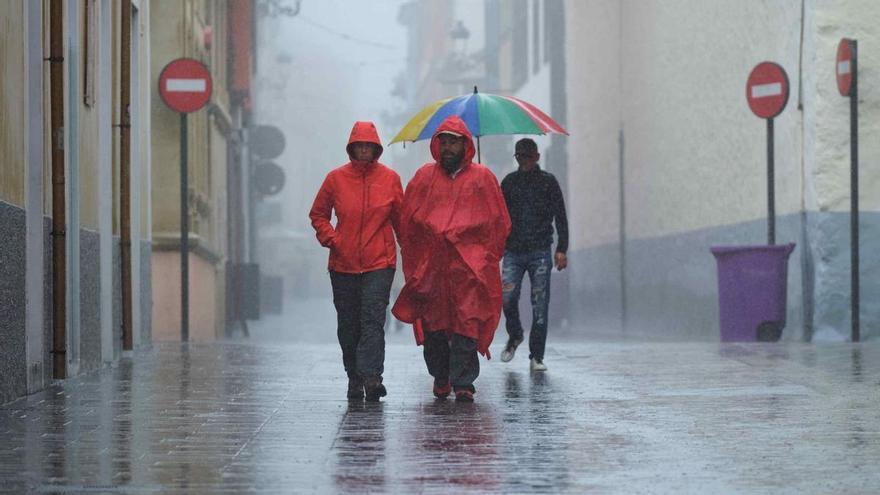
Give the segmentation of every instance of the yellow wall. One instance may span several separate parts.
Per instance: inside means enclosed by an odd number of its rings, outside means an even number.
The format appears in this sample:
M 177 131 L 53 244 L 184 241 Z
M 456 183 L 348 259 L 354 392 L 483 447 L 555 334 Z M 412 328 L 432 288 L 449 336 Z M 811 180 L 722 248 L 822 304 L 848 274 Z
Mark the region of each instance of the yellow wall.
M 112 186 L 113 192 L 112 196 L 113 212 L 112 222 L 114 235 L 120 235 L 120 179 L 121 157 L 120 153 L 121 139 L 121 130 L 118 126 L 121 122 L 120 102 L 121 80 L 121 55 L 120 51 L 121 41 L 121 5 L 117 2 L 113 2 L 111 7 L 113 19 L 112 23 L 111 44 L 111 80 L 112 94 L 111 119 L 113 127 L 111 134 L 112 138 Z
M 79 177 L 80 189 L 80 223 L 82 227 L 93 230 L 98 230 L 99 177 L 98 118 L 98 111 L 97 106 L 88 106 L 83 103 L 82 93 L 75 103 L 79 105 L 79 159 L 80 173 Z M 80 68 L 80 81 L 84 71 L 81 63 Z M 79 88 L 83 88 L 82 83 Z
M 24 60 L 24 0 L 5 0 L 0 3 L 0 59 L 3 65 L 2 83 L 0 83 L 0 200 L 20 206 L 24 206 L 25 140 L 25 117 L 24 102 L 22 97 L 25 71 Z
M 140 77 L 140 94 L 131 96 L 139 99 L 140 122 L 138 128 L 142 130 L 136 135 L 132 134 L 132 144 L 138 139 L 140 169 L 136 171 L 139 175 L 141 209 L 139 213 L 140 217 L 140 235 L 143 240 L 150 239 L 151 232 L 150 217 L 150 211 L 151 205 L 149 204 L 151 183 L 150 172 L 150 136 L 146 129 L 150 122 L 150 99 L 152 79 L 148 77 L 151 69 L 151 61 L 148 57 L 150 39 L 149 34 L 150 26 L 149 10 L 140 12 L 139 19 L 139 25 L 132 31 L 132 40 L 137 35 L 139 54 L 133 63 L 138 63 L 138 73 Z
M 154 252 L 151 263 L 153 291 L 153 339 L 179 341 L 181 333 L 181 312 L 180 255 L 174 252 Z M 217 302 L 222 295 L 218 294 L 222 286 L 217 279 L 217 272 L 213 266 L 198 256 L 190 255 L 189 260 L 190 281 L 189 286 L 189 336 L 191 341 L 211 341 L 222 335 L 222 323 L 223 314 L 217 311 Z
M 43 63 L 43 100 L 44 104 L 43 113 L 43 185 L 42 189 L 43 201 L 43 214 L 48 217 L 52 217 L 52 153 L 51 138 L 52 134 L 51 123 L 51 108 L 50 63 Z M 48 13 L 50 9 L 49 0 L 43 0 L 43 17 L 42 21 L 43 41 L 43 58 L 49 57 L 50 35 L 50 19 Z
M 167 321 L 168 327 L 153 336 L 157 339 L 179 336 L 179 304 L 165 287 L 155 281 L 161 279 L 171 283 L 179 279 L 179 254 L 174 251 L 179 243 L 180 221 L 180 115 L 167 107 L 158 94 L 158 79 L 164 67 L 170 62 L 181 57 L 193 58 L 204 63 L 212 73 L 213 89 L 211 100 L 205 108 L 187 115 L 187 147 L 189 198 L 188 208 L 191 245 L 190 263 L 197 268 L 191 274 L 192 293 L 203 297 L 199 306 L 200 315 L 193 315 L 193 339 L 222 333 L 225 311 L 224 268 L 227 244 L 226 223 L 226 206 L 227 140 L 222 131 L 229 114 L 229 93 L 226 87 L 227 31 L 227 2 L 223 0 L 209 2 L 189 0 L 155 0 L 150 3 L 151 25 L 150 109 L 152 121 L 150 149 L 152 164 L 151 176 L 154 301 L 154 328 L 164 328 L 158 321 L 164 321 L 176 310 L 178 316 Z M 204 32 L 209 25 L 213 31 L 213 46 L 209 48 L 204 43 Z M 211 253 L 204 257 L 198 253 Z
M 176 196 L 179 186 L 179 177 L 178 168 L 180 163 L 178 139 L 179 133 L 178 116 L 167 108 L 160 98 L 157 87 L 159 75 L 166 64 L 172 60 L 183 55 L 181 48 L 182 42 L 181 31 L 183 3 L 176 0 L 154 0 L 151 4 L 151 67 L 150 90 L 152 94 L 151 109 L 153 125 L 151 138 L 152 156 L 152 183 L 153 233 L 157 234 L 179 232 L 179 200 Z
M 175 238 L 180 229 L 179 218 L 180 116 L 165 105 L 158 93 L 158 78 L 163 68 L 171 61 L 180 57 L 192 57 L 205 63 L 211 71 L 213 80 L 213 93 L 210 105 L 215 104 L 228 114 L 229 94 L 226 88 L 226 21 L 227 1 L 217 1 L 212 3 L 172 0 L 158 0 L 151 3 L 152 22 L 151 27 L 152 54 L 151 80 L 153 128 L 151 145 L 153 166 L 152 181 L 153 217 L 153 236 Z M 199 237 L 199 243 L 222 257 L 226 247 L 225 237 L 220 240 L 221 224 L 225 222 L 222 207 L 226 200 L 226 190 L 216 185 L 224 184 L 226 175 L 225 138 L 217 129 L 214 119 L 209 118 L 207 106 L 201 110 L 188 114 L 188 177 L 190 193 L 190 233 Z M 213 46 L 210 50 L 203 44 L 203 32 L 208 25 L 213 28 Z

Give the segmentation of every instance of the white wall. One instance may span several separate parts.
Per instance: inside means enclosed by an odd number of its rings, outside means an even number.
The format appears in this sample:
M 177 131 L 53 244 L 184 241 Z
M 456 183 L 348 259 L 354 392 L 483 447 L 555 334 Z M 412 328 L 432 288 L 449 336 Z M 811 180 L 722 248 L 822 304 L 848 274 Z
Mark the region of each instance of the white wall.
M 720 0 L 683 0 L 675 2 L 615 1 L 594 0 L 567 4 L 569 43 L 569 78 L 570 130 L 577 134 L 568 142 L 571 155 L 595 156 L 599 147 L 602 162 L 616 162 L 616 131 L 622 123 L 626 139 L 628 234 L 637 237 L 648 237 L 763 218 L 766 214 L 766 183 L 765 122 L 751 114 L 745 102 L 745 82 L 751 67 L 763 60 L 775 60 L 786 69 L 792 86 L 788 107 L 776 120 L 777 215 L 808 209 L 849 211 L 849 164 L 848 105 L 837 92 L 832 70 L 837 44 L 842 36 L 861 37 L 862 105 L 861 109 L 862 207 L 875 210 L 880 206 L 877 191 L 880 175 L 866 165 L 880 158 L 880 141 L 867 138 L 878 130 L 880 121 L 868 117 L 879 109 L 878 85 L 872 81 L 879 53 L 875 19 L 880 6 L 869 0 L 849 2 L 807 1 L 803 65 L 800 69 L 800 2 L 744 2 L 735 6 Z M 572 167 L 571 176 L 593 180 L 604 173 L 581 173 L 580 167 Z M 798 110 L 799 74 L 804 80 L 804 110 Z M 585 186 L 596 194 L 607 190 L 607 184 Z M 614 92 L 623 94 L 619 106 Z
M 857 38 L 859 51 L 860 147 L 860 207 L 864 210 L 880 210 L 880 168 L 874 165 L 880 162 L 880 92 L 880 81 L 877 76 L 880 69 L 880 44 L 878 24 L 880 20 L 880 4 L 871 0 L 855 0 L 844 2 L 825 0 L 812 0 L 808 3 L 808 30 L 805 39 L 805 139 L 807 179 L 807 208 L 811 210 L 849 211 L 850 186 L 849 121 L 849 100 L 839 94 L 833 72 L 838 42 L 844 37 Z
M 880 170 L 876 165 L 880 157 L 880 91 L 877 75 L 880 64 L 880 42 L 877 37 L 880 20 L 880 3 L 862 0 L 843 2 L 809 0 L 807 6 L 804 66 L 805 105 L 805 201 L 810 220 L 807 231 L 811 239 L 810 254 L 815 261 L 815 315 L 813 321 L 815 340 L 847 340 L 851 334 L 850 237 L 849 219 L 850 203 L 850 150 L 849 99 L 839 95 L 834 75 L 834 65 L 838 43 L 842 37 L 857 38 L 859 55 L 859 138 L 860 280 L 861 292 L 860 313 L 862 338 L 877 338 L 880 321 L 880 260 L 875 254 L 880 243 Z
M 743 2 L 735 4 L 718 0 L 683 0 L 675 2 L 624 1 L 621 55 L 622 119 L 626 142 L 626 181 L 627 231 L 630 238 L 666 235 L 700 228 L 758 219 L 766 217 L 766 123 L 751 113 L 745 101 L 745 83 L 750 70 L 762 60 L 777 61 L 789 74 L 792 94 L 797 94 L 800 5 L 796 2 Z M 779 215 L 800 210 L 800 114 L 791 98 L 788 107 L 776 120 L 776 208 Z
M 730 2 L 718 0 L 647 1 L 643 0 L 573 0 L 566 3 L 569 152 L 569 195 L 574 249 L 607 249 L 593 261 L 598 265 L 615 259 L 608 253 L 621 239 L 621 218 L 618 132 L 624 133 L 623 165 L 625 264 L 634 251 L 643 257 L 657 245 L 667 249 L 683 240 L 713 243 L 719 238 L 743 244 L 764 244 L 763 225 L 766 221 L 766 122 L 750 113 L 745 98 L 745 82 L 752 67 L 767 59 L 781 64 L 789 75 L 790 96 L 787 108 L 776 120 L 776 212 L 787 223 L 777 226 L 777 242 L 798 242 L 798 250 L 789 265 L 789 321 L 803 320 L 823 339 L 841 339 L 849 335 L 849 111 L 847 101 L 837 93 L 833 69 L 838 40 L 845 36 L 860 39 L 860 203 L 862 218 L 861 266 L 863 331 L 880 320 L 880 305 L 873 302 L 880 293 L 880 262 L 873 254 L 879 241 L 880 171 L 871 165 L 880 159 L 878 78 L 880 3 L 864 0 L 847 1 L 809 0 L 800 1 Z M 641 287 L 643 297 L 656 295 L 665 303 L 698 295 L 714 286 L 714 272 L 694 252 L 656 268 L 669 274 L 649 281 L 660 285 L 654 288 Z M 626 273 L 614 281 L 609 271 L 607 282 L 576 281 L 598 294 L 623 279 L 630 290 L 647 283 L 638 273 Z M 692 292 L 661 293 L 685 287 Z
M 619 237 L 619 162 L 618 133 L 620 126 L 620 74 L 619 70 L 620 4 L 619 0 L 603 0 L 583 1 L 567 1 L 566 10 L 568 101 L 568 122 L 569 190 L 567 196 L 572 249 L 581 249 L 618 242 Z

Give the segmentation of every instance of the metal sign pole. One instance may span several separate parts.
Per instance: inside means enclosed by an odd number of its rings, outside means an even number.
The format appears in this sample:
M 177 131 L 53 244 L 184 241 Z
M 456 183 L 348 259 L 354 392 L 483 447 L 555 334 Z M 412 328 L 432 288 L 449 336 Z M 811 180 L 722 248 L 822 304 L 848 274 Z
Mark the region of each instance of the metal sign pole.
M 774 150 L 774 119 L 770 117 L 767 121 L 767 157 L 768 211 L 768 245 L 775 245 L 775 193 Z
M 188 171 L 188 137 L 187 114 L 202 109 L 210 100 L 213 86 L 210 71 L 202 62 L 188 58 L 178 58 L 167 64 L 159 74 L 159 95 L 170 109 L 180 114 L 180 233 L 181 277 L 181 340 L 186 343 L 189 339 L 189 248 L 188 244 L 189 230 Z
M 851 340 L 857 343 L 860 339 L 860 320 L 859 247 L 859 222 L 858 147 L 858 83 L 857 60 L 857 40 L 851 40 L 851 72 L 852 76 L 850 96 L 851 150 L 851 314 L 852 327 L 851 332 Z
M 788 100 L 790 87 L 788 77 L 783 68 L 774 62 L 762 62 L 753 68 L 746 83 L 746 98 L 750 108 L 754 114 L 767 121 L 767 185 L 768 207 L 768 245 L 775 246 L 775 187 L 774 154 L 774 118 L 784 110 Z
M 187 114 L 181 111 L 180 116 L 180 159 L 181 163 L 180 170 L 180 212 L 181 234 L 180 242 L 181 262 L 181 340 L 186 343 L 189 338 L 189 271 L 188 262 L 189 254 L 188 239 L 189 233 L 188 210 L 188 143 Z

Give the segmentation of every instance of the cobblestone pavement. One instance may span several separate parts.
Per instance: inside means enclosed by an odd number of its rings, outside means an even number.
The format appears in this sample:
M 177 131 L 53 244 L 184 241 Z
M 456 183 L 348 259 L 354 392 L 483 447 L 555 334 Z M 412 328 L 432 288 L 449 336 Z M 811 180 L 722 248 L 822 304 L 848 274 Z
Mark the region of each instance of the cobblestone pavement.
M 783 344 L 727 345 L 704 343 L 551 343 L 547 355 L 548 373 L 530 375 L 525 347 L 511 363 L 483 360 L 475 404 L 434 400 L 419 349 L 403 334 L 390 335 L 385 368 L 389 395 L 380 404 L 348 403 L 338 348 L 332 343 L 275 341 L 255 335 L 252 341 L 208 344 L 161 344 L 96 373 L 73 378 L 34 395 L 0 406 L 0 490 L 13 492 L 120 493 L 182 492 L 193 493 L 354 493 L 373 492 L 396 493 L 880 493 L 880 347 L 876 344 Z M 499 355 L 503 339 L 500 334 L 493 351 Z

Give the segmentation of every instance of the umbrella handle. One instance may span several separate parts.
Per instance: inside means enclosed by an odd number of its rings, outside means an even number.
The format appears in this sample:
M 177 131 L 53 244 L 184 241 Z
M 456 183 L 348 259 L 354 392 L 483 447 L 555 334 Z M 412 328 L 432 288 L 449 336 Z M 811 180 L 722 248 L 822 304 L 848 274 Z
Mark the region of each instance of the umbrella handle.
M 480 146 L 480 137 L 478 134 L 477 139 L 477 145 L 478 163 L 482 163 L 481 159 Z

